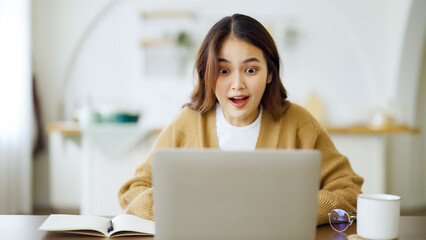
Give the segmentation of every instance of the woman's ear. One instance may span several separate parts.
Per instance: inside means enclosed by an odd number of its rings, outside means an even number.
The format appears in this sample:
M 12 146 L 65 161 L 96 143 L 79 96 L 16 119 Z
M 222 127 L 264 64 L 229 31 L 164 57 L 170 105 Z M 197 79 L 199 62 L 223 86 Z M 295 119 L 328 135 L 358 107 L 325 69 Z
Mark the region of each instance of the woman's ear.
M 272 82 L 272 78 L 273 74 L 271 73 L 270 73 L 267 78 L 267 82 L 266 83 L 268 84 Z

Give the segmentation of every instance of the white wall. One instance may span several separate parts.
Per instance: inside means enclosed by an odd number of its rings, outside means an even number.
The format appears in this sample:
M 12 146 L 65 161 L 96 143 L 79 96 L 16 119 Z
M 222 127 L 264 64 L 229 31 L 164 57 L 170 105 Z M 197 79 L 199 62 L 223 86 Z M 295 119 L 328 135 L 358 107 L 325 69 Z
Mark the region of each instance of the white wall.
M 421 0 L 379 1 L 359 0 L 295 1 L 244 1 L 201 1 L 145 0 L 110 1 L 98 0 L 86 1 L 78 0 L 68 1 L 34 0 L 33 23 L 34 70 L 37 78 L 41 98 L 43 123 L 70 119 L 73 111 L 83 106 L 89 97 L 94 105 L 113 104 L 144 111 L 144 119 L 160 126 L 168 122 L 188 99 L 192 86 L 191 65 L 183 76 L 167 79 L 147 79 L 144 70 L 144 50 L 138 43 L 141 37 L 156 33 L 145 33 L 151 24 L 138 16 L 142 10 L 163 8 L 192 9 L 202 21 L 188 26 L 183 23 L 183 28 L 195 30 L 192 35 L 199 43 L 212 24 L 224 16 L 237 12 L 248 14 L 263 22 L 273 33 L 283 61 L 283 82 L 289 92 L 290 100 L 303 104 L 312 91 L 316 91 L 325 103 L 327 122 L 332 125 L 366 124 L 376 108 L 385 108 L 387 101 L 392 101 L 397 109 L 405 108 L 407 112 L 407 122 L 413 123 L 415 111 L 415 100 L 401 100 L 399 88 L 404 88 L 404 96 L 415 96 L 416 81 L 414 76 L 419 70 L 420 57 L 416 56 L 416 50 L 422 49 L 421 40 L 424 35 L 425 4 Z M 293 27 L 298 33 L 296 45 L 286 45 L 285 31 Z M 46 158 L 36 161 L 36 175 L 43 175 Z M 41 188 L 46 179 L 35 183 Z M 408 84 L 400 79 L 411 78 Z M 405 62 L 414 64 L 404 66 Z M 165 25 L 173 25 L 173 21 Z
M 63 118 L 62 113 L 61 98 L 63 98 L 63 90 L 64 76 L 66 73 L 68 64 L 81 36 L 96 16 L 97 13 L 108 4 L 108 1 L 101 0 L 85 1 L 81 0 L 65 1 L 39 0 L 33 0 L 33 60 L 34 70 L 39 88 L 42 108 L 42 117 L 45 122 L 55 121 Z
M 417 121 L 420 126 L 422 126 L 423 134 L 423 141 L 421 145 L 421 150 L 420 155 L 423 156 L 422 162 L 423 176 L 423 189 L 425 189 L 426 187 L 426 132 L 425 134 L 426 128 L 426 74 L 426 40 L 425 38 L 424 43 L 425 48 L 423 52 L 423 64 L 421 81 L 418 94 L 418 105 L 417 103 L 418 112 L 417 110 L 418 115 L 417 117 L 418 121 Z M 426 199 L 426 192 L 423 196 L 423 199 Z
M 97 14 L 109 2 L 102 0 L 82 1 L 84 0 L 63 1 L 41 0 L 33 0 L 32 7 L 32 29 L 33 39 L 32 45 L 33 53 L 33 70 L 36 78 L 41 108 L 42 126 L 46 126 L 47 123 L 63 119 L 63 94 L 64 76 L 75 47 L 84 31 L 90 24 Z M 36 156 L 33 167 L 34 169 L 34 180 L 33 184 L 34 194 L 34 204 L 39 207 L 48 207 L 48 197 L 49 175 L 48 156 L 46 152 Z
M 331 125 L 346 125 L 368 123 L 374 110 L 379 107 L 384 109 L 388 101 L 394 102 L 396 111 L 404 107 L 412 117 L 414 102 L 401 101 L 397 98 L 398 80 L 413 72 L 418 72 L 418 66 L 401 73 L 404 68 L 402 58 L 419 62 L 419 56 L 407 56 L 407 44 L 415 44 L 409 51 L 416 52 L 422 47 L 418 42 L 424 32 L 421 27 L 423 14 L 417 13 L 408 27 L 409 14 L 414 4 L 420 5 L 413 10 L 418 11 L 425 8 L 421 1 L 402 0 L 398 1 L 327 1 L 320 4 L 315 1 L 282 1 L 271 4 L 247 3 L 242 5 L 237 1 L 226 1 L 227 9 L 222 11 L 220 2 L 179 1 L 179 5 L 173 1 L 92 1 L 88 6 L 79 1 L 67 1 L 63 3 L 49 0 L 35 0 L 34 21 L 34 49 L 35 69 L 43 96 L 44 116 L 46 122 L 62 119 L 70 119 L 74 110 L 80 108 L 90 99 L 97 105 L 104 103 L 113 103 L 150 112 L 150 108 L 157 109 L 165 107 L 168 113 L 187 100 L 192 86 L 189 66 L 183 84 L 174 78 L 164 83 L 153 83 L 145 78 L 143 70 L 143 50 L 137 41 L 145 34 L 144 29 L 148 25 L 138 16 L 142 10 L 162 8 L 165 4 L 170 8 L 193 9 L 204 23 L 192 25 L 196 30 L 194 34 L 198 44 L 212 23 L 224 16 L 237 12 L 249 14 L 271 27 L 283 60 L 283 81 L 289 92 L 291 100 L 303 104 L 313 90 L 325 101 L 327 122 Z M 298 32 L 297 46 L 289 47 L 285 44 L 284 33 L 287 27 L 294 27 Z M 177 98 L 165 100 L 152 93 L 151 88 L 167 90 L 169 84 L 177 88 L 177 93 L 163 94 Z M 417 33 L 409 39 L 404 38 L 411 30 Z M 159 120 L 173 115 L 158 115 Z M 415 85 L 403 85 L 414 89 Z M 157 111 L 146 115 L 157 115 Z M 170 105 L 170 101 L 179 103 Z M 413 90 L 407 90 L 407 95 Z
M 425 105 L 426 107 L 425 75 L 424 77 L 426 46 L 425 42 L 426 22 L 426 1 L 416 0 L 411 2 L 409 9 L 410 14 L 406 18 L 406 24 L 403 31 L 400 48 L 398 52 L 399 56 L 395 62 L 397 64 L 394 71 L 394 77 L 397 83 L 392 90 L 394 102 L 398 106 L 403 108 L 399 111 L 405 117 L 399 120 L 411 125 L 415 125 L 422 128 L 422 134 L 403 136 L 392 139 L 389 144 L 389 160 L 392 164 L 389 170 L 392 177 L 388 179 L 391 184 L 390 192 L 404 196 L 403 202 L 407 209 L 415 209 L 421 207 L 425 208 L 426 197 L 425 193 L 426 185 L 425 179 L 426 175 L 425 139 L 426 135 L 425 131 L 426 127 L 422 121 L 426 116 Z
M 385 41 L 386 11 L 381 4 L 375 4 L 364 10 L 367 16 L 380 16 L 373 26 L 368 18 L 361 18 L 357 15 L 347 13 L 353 12 L 353 6 L 319 4 L 314 1 L 307 1 L 310 7 L 306 8 L 300 3 L 288 2 L 257 6 L 249 3 L 242 5 L 235 1 L 227 1 L 227 10 L 223 11 L 216 2 L 202 2 L 203 6 L 198 2 L 180 2 L 177 8 L 195 10 L 202 24 L 192 25 L 197 43 L 200 43 L 204 34 L 196 34 L 207 31 L 215 21 L 226 15 L 238 12 L 249 14 L 257 18 L 271 28 L 283 59 L 283 81 L 290 94 L 290 99 L 303 104 L 312 91 L 316 91 L 326 104 L 328 122 L 333 125 L 346 125 L 368 122 L 373 108 L 385 102 L 380 96 L 382 84 L 374 84 L 383 81 L 385 73 L 383 65 L 385 48 L 379 43 Z M 167 81 L 148 79 L 141 67 L 143 61 L 142 56 L 144 49 L 136 43 L 142 36 L 147 35 L 143 30 L 150 25 L 139 18 L 139 14 L 142 9 L 152 9 L 161 8 L 165 1 L 122 1 L 115 6 L 93 30 L 87 38 L 68 76 L 63 79 L 67 84 L 65 91 L 65 117 L 69 120 L 74 110 L 82 106 L 90 98 L 94 105 L 105 103 L 112 103 L 144 109 L 146 117 L 154 116 L 155 123 L 160 119 L 162 126 L 176 113 L 179 106 L 188 101 L 188 94 L 192 88 L 190 70 L 183 80 L 173 76 Z M 284 34 L 287 27 L 295 27 L 299 35 L 296 46 L 286 47 Z M 170 114 L 162 114 L 158 111 L 152 112 L 152 110 L 163 109 Z M 163 89 L 161 96 L 151 89 Z M 364 6 L 366 2 L 354 4 Z
M 406 123 L 413 125 L 416 120 L 417 91 L 419 84 L 421 66 L 423 53 L 426 28 L 426 1 L 420 0 L 413 0 L 409 8 L 410 15 L 406 16 L 406 23 L 403 34 L 403 38 L 400 46 L 400 50 L 398 58 L 399 61 L 394 75 L 397 80 L 397 84 L 393 86 L 393 98 L 396 103 L 406 109 L 404 111 L 407 116 Z

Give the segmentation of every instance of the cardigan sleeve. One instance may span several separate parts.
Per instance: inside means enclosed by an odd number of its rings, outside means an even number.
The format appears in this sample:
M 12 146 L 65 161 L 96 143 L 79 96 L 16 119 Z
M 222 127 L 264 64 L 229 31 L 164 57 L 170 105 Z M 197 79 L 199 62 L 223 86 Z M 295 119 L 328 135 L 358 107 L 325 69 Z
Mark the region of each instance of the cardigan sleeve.
M 152 220 L 154 219 L 153 212 L 153 201 L 152 194 L 153 196 L 152 175 L 151 169 L 152 155 L 152 150 L 148 156 L 146 161 L 139 166 L 136 170 L 133 178 L 127 181 L 120 189 L 118 195 L 119 202 L 121 207 L 125 213 L 136 215 L 146 219 Z M 153 149 L 160 148 L 176 147 L 177 138 L 176 134 L 173 130 L 172 124 L 170 126 L 164 129 L 158 138 Z
M 129 180 L 123 185 L 119 191 L 118 196 L 119 202 L 121 207 L 125 213 L 132 214 L 139 216 L 146 219 L 153 220 L 153 212 L 152 208 L 153 204 L 152 197 L 152 185 L 151 162 L 151 152 L 146 161 L 138 167 L 135 173 L 135 176 Z
M 152 151 L 159 148 L 170 148 L 183 147 L 187 145 L 187 140 L 185 132 L 189 132 L 184 126 L 194 126 L 195 113 L 187 108 L 184 108 L 175 118 L 160 134 L 152 150 L 149 154 L 145 162 L 140 165 L 136 170 L 133 178 L 127 181 L 120 189 L 118 193 L 119 204 L 125 213 L 136 215 L 146 219 L 152 220 L 154 219 L 153 210 L 153 199 L 152 172 L 151 168 L 152 156 Z M 193 135 L 195 133 L 189 133 Z
M 309 149 L 315 149 L 320 151 L 322 155 L 322 159 L 320 177 L 320 189 L 318 193 L 318 204 L 317 225 L 328 224 L 328 213 L 337 208 L 350 212 L 356 211 L 357 201 L 357 195 L 361 193 L 361 189 L 364 179 L 354 172 L 347 157 L 339 153 L 325 129 L 324 129 L 306 109 L 295 104 L 292 104 L 286 117 L 289 123 L 283 128 L 288 132 L 294 128 L 294 124 L 297 124 L 296 144 L 296 148 Z
M 320 185 L 320 189 L 318 195 L 318 207 L 317 224 L 319 225 L 328 223 L 328 213 L 337 208 L 342 209 L 348 212 L 355 212 L 357 204 L 357 195 L 361 193 L 361 187 L 364 181 L 365 180 L 354 172 L 347 158 L 338 152 L 325 130 L 318 125 L 318 136 L 315 142 L 315 149 L 321 150 L 322 156 L 322 160 Z

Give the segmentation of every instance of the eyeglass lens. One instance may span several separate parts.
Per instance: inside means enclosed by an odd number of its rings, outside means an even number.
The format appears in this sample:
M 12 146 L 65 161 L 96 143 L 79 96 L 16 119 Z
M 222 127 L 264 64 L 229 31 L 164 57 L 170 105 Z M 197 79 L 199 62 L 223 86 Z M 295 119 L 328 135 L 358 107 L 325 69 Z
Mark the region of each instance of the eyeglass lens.
M 339 209 L 336 209 L 331 212 L 329 217 L 331 226 L 337 231 L 345 231 L 348 227 L 350 224 L 349 218 L 350 218 L 348 213 L 343 210 Z

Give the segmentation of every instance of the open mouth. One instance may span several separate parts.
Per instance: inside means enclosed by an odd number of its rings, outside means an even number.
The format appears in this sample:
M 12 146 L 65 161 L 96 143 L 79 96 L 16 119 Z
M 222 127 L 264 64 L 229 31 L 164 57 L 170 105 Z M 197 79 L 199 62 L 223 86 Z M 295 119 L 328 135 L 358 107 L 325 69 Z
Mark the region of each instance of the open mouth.
M 236 97 L 230 97 L 229 99 L 234 106 L 240 108 L 242 107 L 248 102 L 249 96 L 240 96 Z

